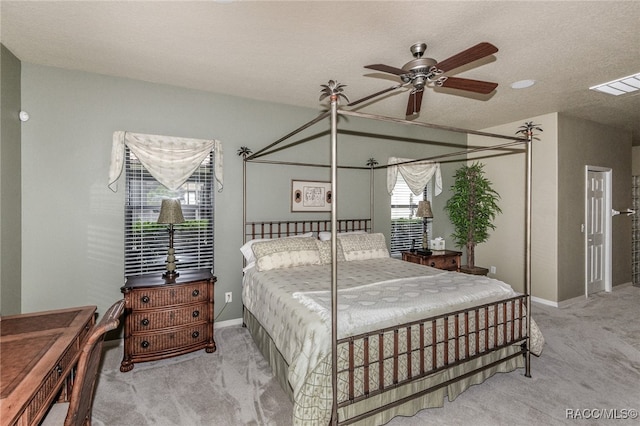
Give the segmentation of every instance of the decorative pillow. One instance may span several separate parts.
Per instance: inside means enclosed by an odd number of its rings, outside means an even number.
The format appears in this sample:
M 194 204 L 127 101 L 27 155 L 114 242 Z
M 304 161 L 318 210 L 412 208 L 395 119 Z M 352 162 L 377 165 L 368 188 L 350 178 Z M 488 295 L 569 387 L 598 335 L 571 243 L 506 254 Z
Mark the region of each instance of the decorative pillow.
M 247 264 L 250 264 L 256 261 L 252 248 L 252 246 L 255 242 L 262 241 L 270 241 L 273 239 L 253 239 L 245 243 L 240 249 L 242 253 L 246 260 Z M 302 234 L 285 237 L 282 238 L 308 238 L 313 236 L 313 232 L 310 232 Z
M 318 237 L 319 240 L 323 241 L 330 240 L 331 238 L 331 232 L 329 231 L 321 231 L 323 232 L 319 232 Z M 363 234 L 367 232 L 363 230 L 356 230 L 358 231 L 340 232 L 339 233 L 340 235 L 351 234 Z
M 389 253 L 386 244 L 384 235 L 380 233 L 375 233 L 371 234 L 338 234 L 338 238 L 341 243 L 345 258 L 347 261 L 372 259 L 389 257 Z
M 320 261 L 321 264 L 331 264 L 331 240 L 326 241 L 322 241 L 316 240 L 316 243 L 319 251 Z M 337 261 L 346 261 L 340 240 L 339 238 L 337 241 Z
M 259 271 L 266 271 L 274 269 L 294 267 L 298 266 L 320 264 L 320 258 L 318 249 L 315 238 L 309 237 L 307 238 L 284 238 L 265 241 L 257 241 L 252 245 L 252 249 L 256 258 L 256 269 Z

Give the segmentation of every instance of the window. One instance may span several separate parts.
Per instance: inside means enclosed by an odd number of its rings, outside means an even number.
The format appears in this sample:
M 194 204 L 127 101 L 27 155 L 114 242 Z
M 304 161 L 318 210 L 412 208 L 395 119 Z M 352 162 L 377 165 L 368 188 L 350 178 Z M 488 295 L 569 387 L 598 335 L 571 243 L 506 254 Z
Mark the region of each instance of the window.
M 165 271 L 169 237 L 167 225 L 156 224 L 162 198 L 180 198 L 185 223 L 174 225 L 174 244 L 178 270 L 205 268 L 213 269 L 214 182 L 213 167 L 215 155 L 211 152 L 188 180 L 176 191 L 170 190 L 156 180 L 142 165 L 136 157 L 127 147 L 125 153 L 126 194 L 125 207 L 125 277 L 136 275 Z
M 390 254 L 395 257 L 401 256 L 401 252 L 410 250 L 415 241 L 415 248 L 421 248 L 423 231 L 423 219 L 415 216 L 418 206 L 418 202 L 422 200 L 427 200 L 431 201 L 431 181 L 426 186 L 422 196 L 416 196 L 412 193 L 401 174 L 399 172 L 397 179 L 391 198 L 391 235 Z M 431 234 L 431 223 L 428 221 L 428 230 L 430 236 Z

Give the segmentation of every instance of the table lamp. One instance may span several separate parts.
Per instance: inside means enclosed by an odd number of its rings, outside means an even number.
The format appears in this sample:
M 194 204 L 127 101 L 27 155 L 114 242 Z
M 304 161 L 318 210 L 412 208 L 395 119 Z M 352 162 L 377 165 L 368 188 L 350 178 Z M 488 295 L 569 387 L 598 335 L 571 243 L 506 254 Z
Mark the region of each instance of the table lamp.
M 431 255 L 432 253 L 428 247 L 428 233 L 427 220 L 433 218 L 433 214 L 431 208 L 430 201 L 419 201 L 418 208 L 416 213 L 416 217 L 423 217 L 423 231 L 422 246 L 422 250 L 417 250 L 418 254 L 427 255 Z
M 180 204 L 180 200 L 176 199 L 163 199 L 162 202 L 159 216 L 156 223 L 163 224 L 169 224 L 169 248 L 168 250 L 166 271 L 163 275 L 164 278 L 173 279 L 179 275 L 176 266 L 175 252 L 173 245 L 174 230 L 173 225 L 179 223 L 183 223 L 184 219 Z

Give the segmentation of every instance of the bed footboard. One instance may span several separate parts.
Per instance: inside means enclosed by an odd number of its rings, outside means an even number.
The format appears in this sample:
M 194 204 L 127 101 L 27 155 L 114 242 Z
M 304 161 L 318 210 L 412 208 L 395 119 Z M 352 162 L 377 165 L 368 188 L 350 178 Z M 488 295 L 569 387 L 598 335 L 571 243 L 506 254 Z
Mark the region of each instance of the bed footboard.
M 421 320 L 338 340 L 338 383 L 337 408 L 341 408 L 421 379 L 443 370 L 449 369 L 509 346 L 520 345 L 518 350 L 496 361 L 476 368 L 426 388 L 409 396 L 393 401 L 357 416 L 346 419 L 338 419 L 338 424 L 350 424 L 411 400 L 495 366 L 517 356 L 525 355 L 527 351 L 527 334 L 526 294 L 511 298 Z

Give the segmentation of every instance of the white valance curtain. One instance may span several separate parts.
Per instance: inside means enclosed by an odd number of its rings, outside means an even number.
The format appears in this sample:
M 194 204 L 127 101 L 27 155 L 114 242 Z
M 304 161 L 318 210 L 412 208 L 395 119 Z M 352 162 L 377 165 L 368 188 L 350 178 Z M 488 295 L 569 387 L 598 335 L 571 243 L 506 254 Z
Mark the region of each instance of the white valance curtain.
M 387 171 L 387 182 L 388 192 L 391 196 L 396 183 L 398 171 L 402 175 L 408 186 L 414 195 L 418 196 L 422 194 L 427 183 L 435 176 L 435 196 L 439 195 L 442 191 L 442 179 L 439 163 L 430 161 L 417 161 L 410 159 L 394 157 L 389 157 Z
M 175 190 L 186 182 L 212 150 L 214 151 L 214 173 L 220 192 L 223 187 L 223 158 L 222 143 L 217 140 L 207 140 L 135 133 L 120 131 L 115 131 L 113 137 L 112 152 L 108 186 L 113 192 L 117 191 L 117 181 L 122 173 L 124 163 L 125 145 L 132 151 L 152 176 L 169 189 Z

